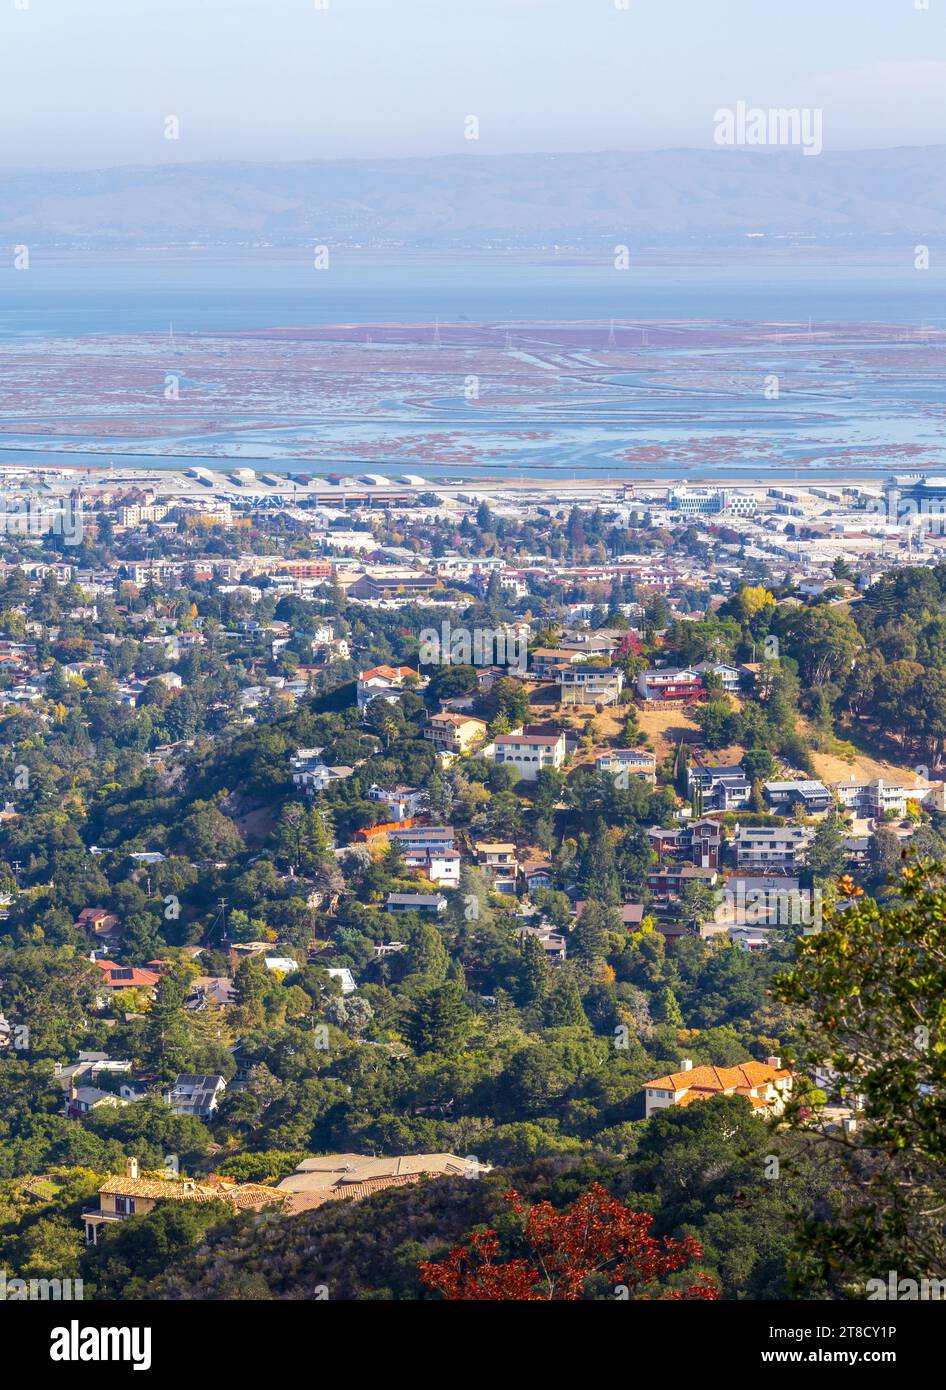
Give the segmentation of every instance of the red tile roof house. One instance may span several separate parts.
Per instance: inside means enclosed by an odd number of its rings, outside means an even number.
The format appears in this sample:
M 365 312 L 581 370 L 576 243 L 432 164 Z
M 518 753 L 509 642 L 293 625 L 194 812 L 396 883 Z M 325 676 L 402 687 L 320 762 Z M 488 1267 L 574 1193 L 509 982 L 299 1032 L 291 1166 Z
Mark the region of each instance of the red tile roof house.
M 390 702 L 396 702 L 404 690 L 409 679 L 420 684 L 419 672 L 408 666 L 391 667 L 385 664 L 359 673 L 356 688 L 358 710 L 363 713 L 373 698 L 382 698 Z
M 733 1067 L 718 1067 L 710 1065 L 694 1066 L 690 1059 L 682 1059 L 680 1071 L 644 1083 L 645 1114 L 648 1118 L 658 1109 L 689 1104 L 719 1095 L 743 1095 L 755 1110 L 761 1113 L 780 1114 L 792 1087 L 793 1072 L 781 1067 L 781 1058 L 772 1056 L 764 1063 L 751 1060 Z
M 121 928 L 118 917 L 106 909 L 99 907 L 91 907 L 82 909 L 75 923 L 76 928 L 82 929 L 99 938 L 120 935 Z
M 149 992 L 153 992 L 161 977 L 155 972 L 134 967 L 122 967 L 111 961 L 97 960 L 93 963 L 103 972 L 103 984 L 108 991 L 113 994 L 129 989 L 141 989 Z

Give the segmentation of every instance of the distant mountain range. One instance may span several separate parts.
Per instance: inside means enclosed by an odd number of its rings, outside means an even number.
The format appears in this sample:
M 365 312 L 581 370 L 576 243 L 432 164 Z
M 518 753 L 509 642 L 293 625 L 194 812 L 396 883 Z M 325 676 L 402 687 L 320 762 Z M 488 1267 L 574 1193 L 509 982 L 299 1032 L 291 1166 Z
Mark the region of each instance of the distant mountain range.
M 771 237 L 869 243 L 909 237 L 920 241 L 946 231 L 946 146 L 932 146 L 803 155 L 799 149 L 770 152 L 735 149 L 498 156 L 478 154 L 398 160 L 346 160 L 280 164 L 228 162 L 121 168 L 84 172 L 0 170 L 0 241 L 95 247 L 267 243 L 387 244 L 444 249 L 454 246 L 597 247 L 630 241 L 668 247 L 737 242 L 753 232 Z

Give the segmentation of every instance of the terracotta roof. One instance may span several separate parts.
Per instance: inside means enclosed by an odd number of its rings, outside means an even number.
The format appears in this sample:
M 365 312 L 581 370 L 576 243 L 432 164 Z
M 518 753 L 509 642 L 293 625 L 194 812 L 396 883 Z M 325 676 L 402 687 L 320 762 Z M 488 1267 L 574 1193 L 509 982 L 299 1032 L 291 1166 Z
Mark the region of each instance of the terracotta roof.
M 240 1209 L 251 1209 L 270 1202 L 285 1202 L 286 1194 L 260 1184 L 240 1184 L 220 1179 L 212 1180 L 202 1183 L 171 1179 L 130 1178 L 123 1175 L 110 1177 L 99 1189 L 100 1195 L 130 1196 L 162 1200 L 174 1200 L 204 1203 L 221 1199 Z
M 93 963 L 102 970 L 106 976 L 105 983 L 114 988 L 148 988 L 153 987 L 159 983 L 161 976 L 155 972 L 134 967 L 122 967 L 113 962 L 97 960 Z
M 358 1201 L 390 1188 L 396 1188 L 415 1185 L 420 1182 L 423 1175 L 418 1173 L 374 1177 L 353 1183 L 341 1183 L 327 1191 L 313 1192 L 295 1192 L 288 1194 L 290 1201 L 290 1207 L 293 1212 L 314 1209 L 332 1201 Z
M 747 1091 L 770 1082 L 792 1076 L 789 1069 L 777 1069 L 767 1064 L 750 1061 L 739 1066 L 724 1068 L 707 1065 L 697 1066 L 687 1071 L 677 1072 L 645 1083 L 645 1089 L 656 1088 L 677 1091 L 702 1092 L 708 1095 L 731 1091 Z
M 399 680 L 411 676 L 419 677 L 419 673 L 408 666 L 392 667 L 388 665 L 382 665 L 360 673 L 359 680 L 366 681 L 376 677 L 380 677 L 392 680 Z

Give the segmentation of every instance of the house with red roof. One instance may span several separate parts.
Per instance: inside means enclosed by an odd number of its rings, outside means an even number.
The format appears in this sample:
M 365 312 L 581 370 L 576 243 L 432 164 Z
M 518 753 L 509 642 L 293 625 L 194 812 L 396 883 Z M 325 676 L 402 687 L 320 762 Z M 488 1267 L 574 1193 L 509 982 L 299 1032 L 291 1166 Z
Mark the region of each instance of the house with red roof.
M 113 994 L 130 989 L 141 989 L 152 993 L 162 977 L 154 971 L 133 967 L 126 967 L 107 960 L 95 960 L 93 964 L 103 972 L 103 983 L 108 991 Z
M 683 1106 L 720 1095 L 743 1095 L 759 1113 L 781 1113 L 792 1087 L 793 1072 L 782 1067 L 780 1057 L 770 1056 L 764 1064 L 753 1060 L 732 1067 L 694 1066 L 691 1059 L 682 1059 L 679 1071 L 644 1083 L 645 1114 L 648 1118 L 657 1110 L 671 1106 Z
M 106 909 L 101 907 L 86 907 L 80 912 L 75 923 L 76 928 L 84 930 L 97 939 L 114 938 L 121 934 L 120 922 L 117 916 Z
M 396 666 L 382 665 L 359 673 L 357 684 L 357 695 L 358 709 L 362 714 L 373 699 L 380 698 L 394 704 L 400 697 L 409 679 L 419 683 L 420 677 L 417 671 L 407 666 Z

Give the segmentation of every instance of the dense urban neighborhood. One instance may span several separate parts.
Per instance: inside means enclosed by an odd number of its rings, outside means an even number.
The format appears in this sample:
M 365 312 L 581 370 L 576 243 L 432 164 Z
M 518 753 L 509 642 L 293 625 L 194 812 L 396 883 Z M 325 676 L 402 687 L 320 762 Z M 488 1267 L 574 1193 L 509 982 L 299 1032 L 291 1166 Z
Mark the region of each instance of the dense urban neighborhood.
M 902 477 L 883 487 L 438 486 L 417 478 L 159 474 L 8 469 L 0 573 L 0 1254 L 9 1281 L 71 1277 L 93 1298 L 613 1297 L 616 1283 L 643 1297 L 738 1299 L 861 1297 L 871 1270 L 942 1240 L 923 1204 L 941 1143 L 942 953 L 898 940 L 893 921 L 934 936 L 946 837 L 946 559 L 925 503 L 936 488 Z M 488 1295 L 482 1269 L 497 1269 L 476 1230 L 521 1223 L 524 1239 L 589 1210 L 613 1233 L 613 1255 L 559 1293 L 536 1294 L 538 1275 Z

